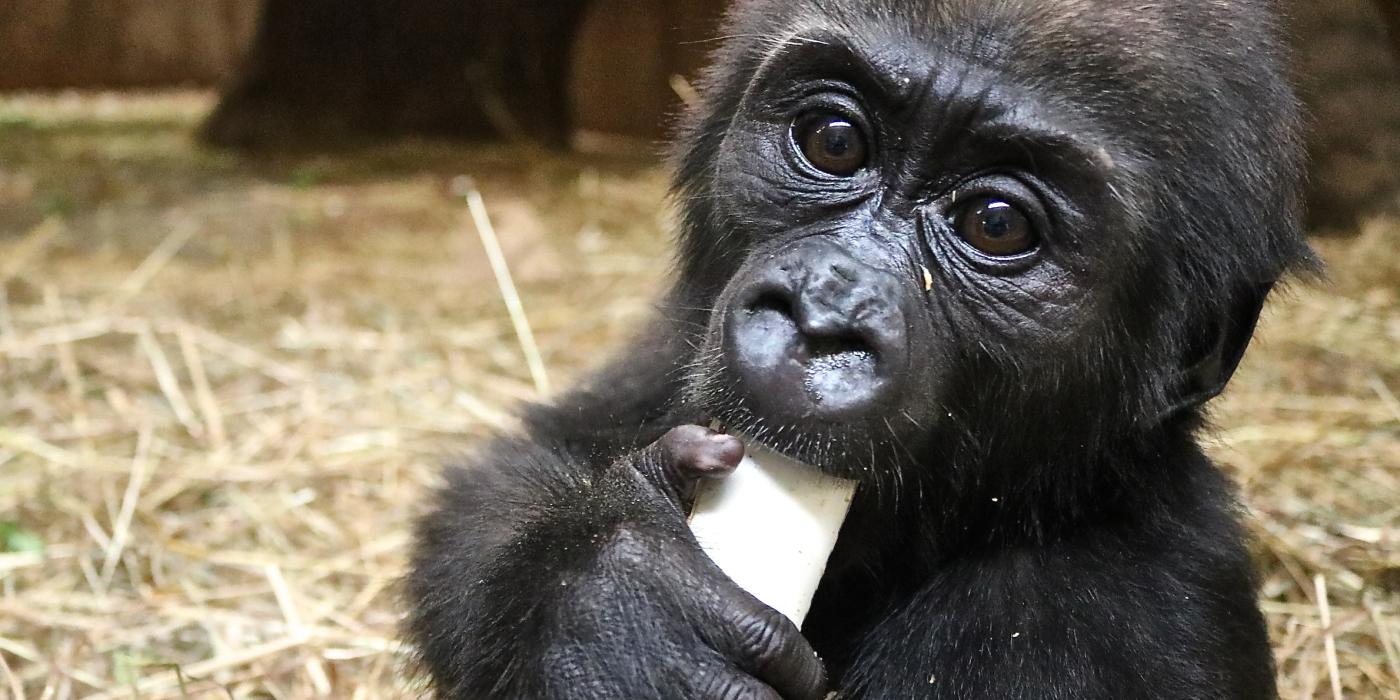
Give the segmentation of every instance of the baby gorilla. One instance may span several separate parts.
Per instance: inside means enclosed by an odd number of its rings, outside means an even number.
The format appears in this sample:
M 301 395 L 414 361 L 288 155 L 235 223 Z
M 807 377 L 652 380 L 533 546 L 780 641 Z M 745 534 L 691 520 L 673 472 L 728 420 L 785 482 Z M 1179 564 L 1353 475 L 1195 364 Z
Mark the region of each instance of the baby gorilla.
M 497 438 L 467 467 L 450 469 L 433 509 L 422 521 L 407 586 L 413 605 L 408 631 L 442 697 L 820 698 L 831 688 L 844 698 L 1274 698 L 1272 662 L 1232 488 L 1195 442 L 1205 403 L 1222 390 L 1243 355 L 1265 297 L 1285 272 L 1313 264 L 1300 232 L 1298 114 L 1284 75 L 1274 3 L 1263 0 L 740 0 L 679 140 L 677 193 L 683 216 L 676 279 L 653 323 L 619 360 L 553 404 L 529 409 L 521 433 Z M 700 551 L 683 514 L 696 480 L 723 477 L 743 456 L 739 440 L 698 428 L 713 419 L 770 448 L 862 483 L 802 630 L 740 589 Z

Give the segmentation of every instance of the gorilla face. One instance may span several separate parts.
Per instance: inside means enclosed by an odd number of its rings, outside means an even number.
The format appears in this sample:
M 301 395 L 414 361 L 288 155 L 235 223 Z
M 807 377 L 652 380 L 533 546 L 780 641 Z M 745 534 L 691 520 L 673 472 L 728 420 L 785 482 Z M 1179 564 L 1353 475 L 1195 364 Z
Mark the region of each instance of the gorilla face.
M 1257 134 L 1230 134 L 1264 124 L 1214 122 L 1222 99 L 1288 99 L 1236 85 L 1226 94 L 1214 78 L 1185 91 L 1172 76 L 1203 76 L 1212 56 L 1152 56 L 1150 47 L 1114 44 L 1108 32 L 1095 37 L 1094 12 L 1118 34 L 1126 29 L 1112 2 L 1065 1 L 1086 13 L 1064 32 L 1028 19 L 1036 3 L 1003 3 L 1001 12 L 1022 15 L 1002 31 L 984 2 L 960 22 L 960 2 L 907 3 L 857 16 L 829 16 L 814 6 L 788 10 L 810 15 L 799 32 L 723 54 L 719 74 L 739 83 L 709 92 L 736 97 L 710 103 L 690 128 L 706 132 L 682 158 L 681 192 L 688 200 L 685 258 L 697 262 L 682 272 L 715 292 L 702 351 L 690 377 L 690 397 L 724 424 L 809 462 L 850 475 L 927 460 L 914 457 L 958 439 L 1014 445 L 1017 424 L 1090 436 L 1159 422 L 1181 404 L 1193 409 L 1222 383 L 1244 347 L 1262 291 L 1230 289 L 1254 246 L 1269 246 L 1272 225 L 1290 235 L 1291 193 L 1255 167 L 1240 141 L 1259 142 Z M 1258 259 L 1261 280 L 1273 280 L 1282 261 Z M 1080 63 L 1068 73 L 1059 52 L 1069 43 Z M 1155 26 L 1155 41 L 1171 41 L 1171 32 Z M 1211 377 L 1192 376 L 1201 365 L 1217 369 Z

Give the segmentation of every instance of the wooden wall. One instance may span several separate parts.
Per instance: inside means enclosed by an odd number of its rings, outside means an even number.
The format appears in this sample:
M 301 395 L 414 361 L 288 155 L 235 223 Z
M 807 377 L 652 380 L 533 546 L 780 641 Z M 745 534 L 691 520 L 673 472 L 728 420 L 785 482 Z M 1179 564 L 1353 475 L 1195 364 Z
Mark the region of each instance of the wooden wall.
M 574 72 L 570 90 L 578 127 L 586 131 L 647 137 L 662 137 L 669 119 L 663 118 L 679 109 L 680 101 L 673 78 L 688 82 L 696 77 L 714 43 L 718 22 L 726 3 L 722 0 L 593 0 L 574 48 Z
M 261 0 L 0 0 L 0 90 L 219 84 L 234 72 L 252 35 L 261 6 Z M 1395 178 L 1393 164 L 1400 161 L 1400 146 L 1394 125 L 1400 121 L 1400 103 L 1394 99 L 1400 73 L 1387 47 L 1384 25 L 1376 9 L 1398 0 L 1290 0 L 1299 47 L 1301 83 L 1317 118 L 1316 151 L 1351 154 L 1322 163 L 1321 171 L 1337 166 L 1324 180 L 1372 190 Z M 574 48 L 575 65 L 571 91 L 578 126 L 589 131 L 654 138 L 663 135 L 664 116 L 679 106 L 672 76 L 694 77 L 707 52 L 714 48 L 715 24 L 727 0 L 594 0 Z
M 0 0 L 0 90 L 78 87 L 145 87 L 184 84 L 215 84 L 235 70 L 255 26 L 261 3 L 256 0 Z
M 148 87 L 219 84 L 234 74 L 253 34 L 261 6 L 260 0 L 0 0 L 0 90 Z M 571 93 L 577 124 L 587 131 L 655 138 L 664 134 L 663 116 L 676 110 L 679 102 L 671 81 L 674 75 L 693 77 L 701 64 L 726 0 L 594 0 L 574 48 L 575 67 Z

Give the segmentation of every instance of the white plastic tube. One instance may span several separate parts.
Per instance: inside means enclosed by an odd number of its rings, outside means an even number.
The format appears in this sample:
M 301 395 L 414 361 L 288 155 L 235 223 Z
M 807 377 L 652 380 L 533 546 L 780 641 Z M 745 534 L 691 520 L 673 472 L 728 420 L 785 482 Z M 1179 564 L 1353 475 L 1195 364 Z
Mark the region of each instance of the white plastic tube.
M 815 468 L 748 441 L 746 456 L 733 473 L 721 481 L 702 484 L 690 516 L 690 526 L 703 550 L 740 586 L 799 625 L 805 618 L 854 495 L 857 482 L 832 477 Z

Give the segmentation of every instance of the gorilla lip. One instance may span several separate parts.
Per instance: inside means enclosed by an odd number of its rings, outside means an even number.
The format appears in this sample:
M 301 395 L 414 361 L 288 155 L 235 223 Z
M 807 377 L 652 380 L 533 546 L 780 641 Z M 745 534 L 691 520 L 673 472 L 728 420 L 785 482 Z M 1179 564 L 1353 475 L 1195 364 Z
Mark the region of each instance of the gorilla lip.
M 809 608 L 853 498 L 858 482 L 830 476 L 816 467 L 794 460 L 750 439 L 745 439 L 746 454 L 734 472 L 722 481 L 700 484 L 688 522 L 702 549 L 720 568 L 744 589 L 800 626 Z

